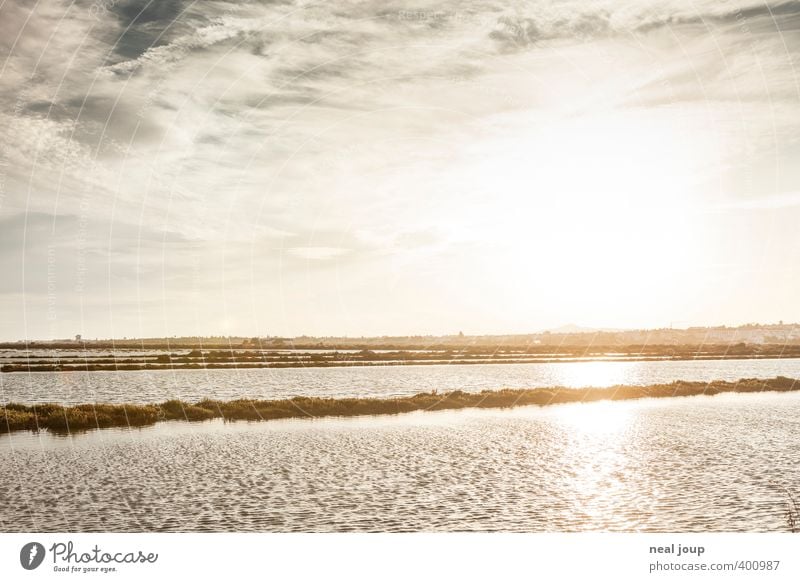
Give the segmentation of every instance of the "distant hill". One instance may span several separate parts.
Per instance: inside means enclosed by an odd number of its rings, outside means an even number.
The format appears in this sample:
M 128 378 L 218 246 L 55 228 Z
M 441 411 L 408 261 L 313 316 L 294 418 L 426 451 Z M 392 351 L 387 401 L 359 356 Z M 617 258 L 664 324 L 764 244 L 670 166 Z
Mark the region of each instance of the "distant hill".
M 555 328 L 551 328 L 543 331 L 548 333 L 565 334 L 595 333 L 602 332 L 620 332 L 625 330 L 621 328 L 601 328 L 585 327 L 571 323 Z

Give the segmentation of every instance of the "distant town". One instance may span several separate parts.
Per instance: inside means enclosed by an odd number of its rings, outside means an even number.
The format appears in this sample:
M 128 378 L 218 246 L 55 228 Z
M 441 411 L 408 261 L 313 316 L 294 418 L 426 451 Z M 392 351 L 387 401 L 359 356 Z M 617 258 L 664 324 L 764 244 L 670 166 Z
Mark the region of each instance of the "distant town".
M 176 349 L 201 348 L 278 349 L 459 349 L 474 347 L 514 347 L 518 348 L 557 347 L 669 346 L 744 345 L 800 346 L 800 324 L 779 322 L 774 324 L 753 323 L 734 327 L 725 326 L 626 330 L 603 330 L 582 328 L 572 325 L 531 334 L 495 335 L 466 335 L 460 332 L 451 335 L 433 336 L 321 337 L 312 336 L 282 337 L 268 335 L 251 337 L 233 336 L 91 339 L 78 335 L 68 339 L 40 340 L 24 340 L 0 343 L 0 349 L 22 349 L 26 347 L 59 348 Z

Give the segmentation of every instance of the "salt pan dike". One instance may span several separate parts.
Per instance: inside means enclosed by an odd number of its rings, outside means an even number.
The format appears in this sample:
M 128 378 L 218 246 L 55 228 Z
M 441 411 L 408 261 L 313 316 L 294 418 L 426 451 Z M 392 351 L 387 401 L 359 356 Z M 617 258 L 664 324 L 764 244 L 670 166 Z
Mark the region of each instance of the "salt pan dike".
M 230 401 L 204 400 L 194 403 L 172 400 L 156 404 L 83 404 L 67 407 L 57 404 L 29 405 L 9 403 L 0 409 L 0 431 L 37 430 L 45 429 L 55 432 L 68 432 L 99 428 L 151 425 L 166 420 L 200 421 L 213 419 L 259 421 L 294 418 L 344 417 L 472 408 L 506 408 L 529 405 L 547 405 L 605 400 L 623 400 L 708 395 L 730 392 L 788 392 L 800 390 L 800 381 L 785 376 L 766 380 L 746 379 L 733 382 L 718 381 L 709 383 L 681 381 L 653 386 L 613 386 L 605 388 L 566 388 L 506 389 L 473 393 L 458 391 L 442 393 L 432 392 L 397 398 L 328 398 L 298 397 L 280 400 L 252 400 L 242 399 Z
M 49 372 L 0 374 L 0 405 L 7 403 L 74 405 L 92 403 L 115 404 L 155 404 L 171 400 L 194 402 L 205 400 L 280 400 L 303 396 L 321 398 L 395 398 L 436 391 L 440 393 L 456 391 L 475 393 L 487 390 L 544 388 L 558 386 L 569 388 L 624 386 L 649 386 L 680 381 L 698 382 L 735 381 L 744 378 L 770 379 L 780 376 L 800 379 L 800 358 L 774 359 L 655 361 L 605 361 L 523 364 L 374 366 L 349 368 L 318 368 L 130 371 L 124 372 Z

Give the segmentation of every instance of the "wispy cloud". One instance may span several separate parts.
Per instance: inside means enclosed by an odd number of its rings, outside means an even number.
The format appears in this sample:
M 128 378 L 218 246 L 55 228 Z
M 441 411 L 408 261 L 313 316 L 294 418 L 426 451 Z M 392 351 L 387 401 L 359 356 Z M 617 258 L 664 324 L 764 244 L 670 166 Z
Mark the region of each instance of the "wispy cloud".
M 800 208 L 800 192 L 785 192 L 777 194 L 748 199 L 722 203 L 711 207 L 710 211 L 744 211 L 785 209 Z
M 3 183 L 0 214 L 20 241 L 3 243 L 28 255 L 32 267 L 47 259 L 35 248 L 80 246 L 95 276 L 94 298 L 108 294 L 108 279 L 137 283 L 139 297 L 164 294 L 158 285 L 187 290 L 188 281 L 247 285 L 258 295 L 277 280 L 291 289 L 297 272 L 316 280 L 331 262 L 349 270 L 353 298 L 376 292 L 373 277 L 400 290 L 405 272 L 416 269 L 444 272 L 455 253 L 494 245 L 484 231 L 493 203 L 525 195 L 523 175 L 531 188 L 546 188 L 548 181 L 528 177 L 524 170 L 536 163 L 516 151 L 574 151 L 557 141 L 559 125 L 584 116 L 609 116 L 611 111 L 697 132 L 692 141 L 711 144 L 697 164 L 707 166 L 706 183 L 725 182 L 730 199 L 748 199 L 746 208 L 796 207 L 791 196 L 769 198 L 776 191 L 796 191 L 798 178 L 788 170 L 797 160 L 800 2 L 700 1 L 641 2 L 417 1 L 310 3 L 301 1 L 57 0 L 37 4 L 8 0 L 0 6 L 0 154 Z M 34 289 L 20 276 L 5 285 L 4 293 L 24 294 Z M 72 280 L 81 266 L 63 258 L 62 280 Z M 783 171 L 772 180 L 764 158 Z

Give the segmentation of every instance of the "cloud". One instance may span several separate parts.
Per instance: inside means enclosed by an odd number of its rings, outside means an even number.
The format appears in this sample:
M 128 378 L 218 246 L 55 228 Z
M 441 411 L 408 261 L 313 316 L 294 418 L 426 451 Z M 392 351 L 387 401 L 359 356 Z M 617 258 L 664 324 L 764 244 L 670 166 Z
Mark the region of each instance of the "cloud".
M 711 207 L 711 211 L 738 211 L 771 210 L 800 208 L 800 192 L 783 192 L 777 194 L 762 196 L 752 199 L 738 200 L 717 205 Z
M 550 15 L 550 17 L 520 16 L 505 15 L 498 18 L 497 25 L 489 34 L 490 38 L 498 43 L 502 50 L 507 51 L 527 49 L 540 43 L 560 39 L 566 39 L 583 42 L 587 40 L 607 36 L 614 32 L 608 11 L 603 10 L 598 10 L 591 12 L 570 13 L 562 15 Z
M 24 242 L 34 254 L 50 243 L 69 250 L 76 220 L 89 225 L 93 269 L 101 274 L 110 262 L 119 281 L 167 282 L 175 289 L 222 278 L 246 285 L 254 268 L 270 274 L 257 290 L 264 293 L 278 264 L 291 274 L 336 265 L 375 270 L 386 282 L 407 267 L 436 264 L 442 254 L 481 249 L 481 208 L 512 197 L 513 177 L 502 175 L 536 160 L 499 161 L 492 159 L 510 145 L 527 152 L 563 120 L 617 109 L 668 112 L 677 127 L 690 118 L 719 144 L 719 167 L 735 167 L 745 147 L 750 160 L 780 151 L 788 168 L 794 160 L 788 146 L 798 130 L 796 57 L 800 50 L 800 3 L 700 2 L 685 0 L 638 2 L 493 2 L 472 0 L 309 3 L 300 1 L 56 0 L 37 4 L 8 0 L 0 6 L 0 156 L 3 184 L 0 219 L 16 220 L 27 211 L 33 224 L 56 223 L 56 232 L 30 227 Z M 20 292 L 20 277 L 12 277 L 3 292 Z M 5 236 L 22 240 L 17 221 Z M 486 171 L 482 179 L 472 179 L 476 166 Z M 782 189 L 797 189 L 789 178 Z
M 125 59 L 135 58 L 156 47 L 167 43 L 170 36 L 179 33 L 172 28 L 178 28 L 182 24 L 180 18 L 184 10 L 191 3 L 180 0 L 110 0 L 97 2 L 94 6 L 100 8 L 95 10 L 95 16 L 107 9 L 117 20 L 119 29 L 109 33 L 108 40 L 116 54 Z
M 348 252 L 348 249 L 337 247 L 311 246 L 307 246 L 305 247 L 294 247 L 287 249 L 290 254 L 303 259 L 316 260 L 322 261 L 334 259 L 340 257 Z

